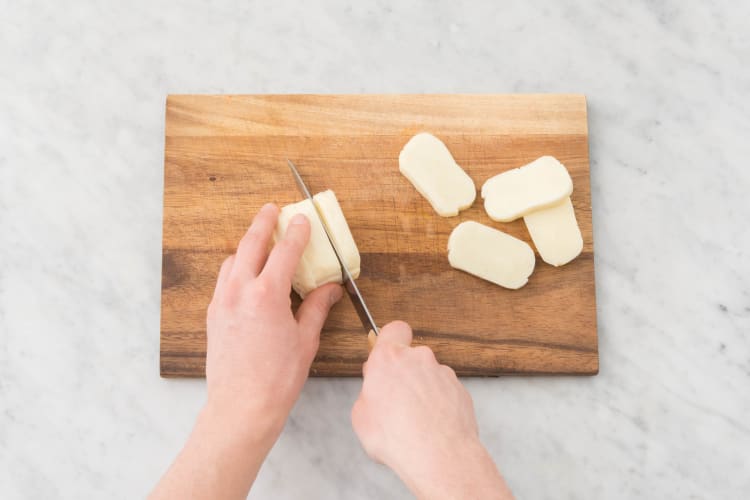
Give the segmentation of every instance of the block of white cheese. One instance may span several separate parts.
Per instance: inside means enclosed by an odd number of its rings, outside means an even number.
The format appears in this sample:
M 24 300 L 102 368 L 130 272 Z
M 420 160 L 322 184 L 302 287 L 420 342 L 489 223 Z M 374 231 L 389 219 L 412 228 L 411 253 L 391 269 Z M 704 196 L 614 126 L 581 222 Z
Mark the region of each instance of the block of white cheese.
M 451 266 L 506 288 L 513 289 L 518 289 L 526 284 L 535 267 L 535 258 L 533 250 L 527 243 L 514 237 L 495 229 L 473 221 L 466 221 L 458 225 L 452 232 L 448 241 L 448 258 Z
M 562 202 L 547 208 L 532 212 L 524 216 L 524 221 L 532 239 L 543 261 L 554 266 L 561 266 L 571 261 L 581 253 L 583 246 L 583 239 L 575 215 L 574 209 L 571 201 L 568 196 Z
M 483 184 L 481 193 L 484 200 L 485 209 L 491 219 L 503 222 L 508 222 L 533 211 L 553 205 L 560 202 L 571 195 L 573 188 L 572 180 L 566 168 L 556 158 L 549 156 L 544 156 L 524 166 L 501 173 L 489 179 Z
M 399 159 L 400 172 L 413 184 L 416 189 L 431 205 L 440 216 L 448 217 L 457 215 L 460 210 L 470 207 L 476 197 L 476 188 L 473 181 L 463 169 L 457 164 L 444 143 L 434 136 L 428 133 L 419 133 L 410 139 L 400 152 Z
M 334 282 L 343 283 L 341 268 L 314 207 L 308 199 L 282 207 L 280 212 L 277 226 L 274 235 L 274 240 L 279 241 L 284 235 L 291 219 L 295 214 L 302 213 L 309 219 L 311 228 L 310 239 L 294 275 L 292 285 L 295 291 L 303 298 L 311 291 L 324 284 Z M 342 258 L 354 278 L 358 277 L 360 272 L 360 255 L 342 210 L 333 191 L 329 190 L 316 194 L 313 198 L 325 220 Z

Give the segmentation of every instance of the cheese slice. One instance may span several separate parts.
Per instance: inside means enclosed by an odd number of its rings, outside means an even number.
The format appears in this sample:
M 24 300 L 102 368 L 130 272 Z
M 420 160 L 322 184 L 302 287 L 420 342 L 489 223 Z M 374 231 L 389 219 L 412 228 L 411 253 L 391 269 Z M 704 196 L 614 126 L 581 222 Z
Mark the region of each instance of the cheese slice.
M 572 180 L 565 166 L 552 156 L 544 156 L 524 166 L 501 173 L 489 179 L 483 184 L 481 194 L 484 200 L 485 210 L 492 220 L 504 222 L 509 222 L 536 210 L 550 206 L 560 202 L 571 195 L 573 188 Z
M 284 235 L 291 218 L 298 213 L 304 214 L 310 222 L 311 230 L 309 242 L 302 256 L 292 281 L 292 288 L 303 298 L 311 291 L 324 284 L 334 282 L 343 283 L 341 268 L 313 204 L 308 199 L 283 207 L 280 212 L 277 226 L 274 235 L 274 241 L 279 241 Z M 323 216 L 344 262 L 354 278 L 358 278 L 360 271 L 360 255 L 342 210 L 333 191 L 329 190 L 317 194 L 312 197 Z
M 581 253 L 583 246 L 583 241 L 571 200 L 568 196 L 561 202 L 548 208 L 535 211 L 524 216 L 524 221 L 532 239 L 543 261 L 554 266 L 560 266 L 566 264 L 574 259 Z
M 473 181 L 456 162 L 443 142 L 429 133 L 420 133 L 411 138 L 401 151 L 399 157 L 399 170 L 414 186 L 421 195 L 426 198 L 438 215 L 445 217 L 455 216 L 463 209 L 470 207 L 476 198 L 476 188 Z
M 528 244 L 521 240 L 495 229 L 473 221 L 467 221 L 458 225 L 452 232 L 448 241 L 448 258 L 451 266 L 506 288 L 513 289 L 518 289 L 526 284 L 535 267 L 535 259 L 534 252 Z

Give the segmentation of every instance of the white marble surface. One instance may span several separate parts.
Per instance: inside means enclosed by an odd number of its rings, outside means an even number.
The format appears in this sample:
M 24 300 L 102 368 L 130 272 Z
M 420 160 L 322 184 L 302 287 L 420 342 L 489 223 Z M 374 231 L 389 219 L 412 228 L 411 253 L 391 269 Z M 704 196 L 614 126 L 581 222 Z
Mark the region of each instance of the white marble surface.
M 137 498 L 145 495 L 178 450 L 204 397 L 203 381 L 160 380 L 157 370 L 164 104 L 166 93 L 354 92 L 582 92 L 589 98 L 601 374 L 594 378 L 508 378 L 466 381 L 475 399 L 483 438 L 520 498 L 746 498 L 750 488 L 750 174 L 750 4 L 746 2 L 625 2 L 465 2 L 357 2 L 159 2 L 38 2 L 0 0 L 0 498 Z M 283 435 L 263 469 L 251 498 L 409 498 L 392 473 L 367 461 L 349 427 L 348 413 L 358 390 L 357 380 L 313 380 L 307 385 Z

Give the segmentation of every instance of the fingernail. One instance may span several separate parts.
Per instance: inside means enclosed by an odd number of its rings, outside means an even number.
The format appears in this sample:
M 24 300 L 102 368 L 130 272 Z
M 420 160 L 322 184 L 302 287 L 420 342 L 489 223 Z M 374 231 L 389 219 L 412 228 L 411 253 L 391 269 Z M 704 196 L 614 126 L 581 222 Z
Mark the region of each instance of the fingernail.
M 274 203 L 265 203 L 261 209 L 262 210 L 266 210 L 275 209 L 276 207 Z
M 308 223 L 308 221 L 307 217 L 303 214 L 296 214 L 290 221 L 290 225 L 298 225 Z

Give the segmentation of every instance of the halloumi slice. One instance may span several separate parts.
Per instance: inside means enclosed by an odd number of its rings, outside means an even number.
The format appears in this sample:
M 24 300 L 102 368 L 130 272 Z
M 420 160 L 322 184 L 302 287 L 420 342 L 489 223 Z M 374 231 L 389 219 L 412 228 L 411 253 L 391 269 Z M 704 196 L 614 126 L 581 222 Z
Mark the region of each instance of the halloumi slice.
M 530 213 L 524 216 L 524 221 L 532 239 L 543 261 L 554 266 L 561 266 L 568 263 L 574 259 L 581 253 L 583 246 L 583 241 L 580 229 L 577 222 L 571 199 L 567 197 L 561 202 L 553 206 Z
M 526 284 L 535 267 L 535 254 L 529 245 L 523 241 L 498 230 L 473 221 L 466 221 L 458 225 L 452 232 L 448 241 L 448 258 L 451 266 L 506 288 L 513 289 L 518 289 Z
M 412 137 L 399 154 L 399 170 L 414 186 L 417 190 L 431 205 L 438 215 L 445 217 L 456 216 L 460 210 L 470 207 L 476 198 L 476 188 L 474 182 L 468 175 L 455 161 L 445 144 L 434 136 L 428 133 L 420 133 Z
M 336 282 L 343 283 L 340 265 L 326 235 L 325 230 L 309 199 L 285 206 L 281 210 L 274 236 L 274 241 L 279 241 L 284 235 L 292 217 L 298 213 L 304 214 L 310 222 L 311 230 L 309 242 L 302 256 L 292 281 L 292 288 L 303 298 L 311 291 L 327 283 Z M 327 190 L 312 196 L 324 218 L 344 262 L 354 278 L 360 275 L 360 255 L 342 210 L 333 191 Z
M 571 195 L 573 188 L 572 180 L 565 166 L 552 156 L 544 156 L 524 166 L 501 173 L 489 179 L 483 184 L 481 194 L 484 199 L 485 210 L 492 220 L 503 222 L 510 222 L 533 211 L 559 203 L 565 198 Z

